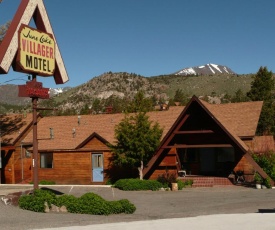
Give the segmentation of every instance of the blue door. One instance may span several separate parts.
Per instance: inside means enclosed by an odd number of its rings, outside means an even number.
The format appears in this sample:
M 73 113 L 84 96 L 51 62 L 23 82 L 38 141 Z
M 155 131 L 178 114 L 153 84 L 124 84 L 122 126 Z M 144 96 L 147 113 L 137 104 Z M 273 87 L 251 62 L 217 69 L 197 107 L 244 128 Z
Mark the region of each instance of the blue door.
M 92 181 L 95 182 L 102 182 L 104 181 L 103 166 L 103 154 L 101 153 L 95 153 L 97 154 L 92 154 Z

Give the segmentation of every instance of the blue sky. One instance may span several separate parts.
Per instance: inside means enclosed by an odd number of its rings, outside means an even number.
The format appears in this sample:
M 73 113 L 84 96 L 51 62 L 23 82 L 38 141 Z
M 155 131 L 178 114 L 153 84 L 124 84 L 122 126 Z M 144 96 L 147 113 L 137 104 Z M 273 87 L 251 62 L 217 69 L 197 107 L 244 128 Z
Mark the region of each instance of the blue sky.
M 52 77 L 44 78 L 39 78 L 45 87 L 56 87 L 75 86 L 85 83 L 94 77 L 109 71 L 116 72 L 126 72 L 139 74 L 146 77 L 172 73 L 183 68 L 202 65 L 209 63 L 226 65 L 238 74 L 256 73 L 260 66 L 265 66 L 275 73 L 275 0 L 269 0 L 181 0 L 81 0 L 77 1 L 69 0 L 43 0 L 53 28 L 70 80 L 64 85 L 56 85 Z M 4 24 L 7 20 L 12 19 L 21 0 L 4 0 L 0 5 L 0 24 Z M 18 77 L 26 80 L 26 74 L 16 73 L 11 69 L 7 75 L 0 75 L 0 84 Z M 22 84 L 22 81 L 11 81 L 10 84 Z

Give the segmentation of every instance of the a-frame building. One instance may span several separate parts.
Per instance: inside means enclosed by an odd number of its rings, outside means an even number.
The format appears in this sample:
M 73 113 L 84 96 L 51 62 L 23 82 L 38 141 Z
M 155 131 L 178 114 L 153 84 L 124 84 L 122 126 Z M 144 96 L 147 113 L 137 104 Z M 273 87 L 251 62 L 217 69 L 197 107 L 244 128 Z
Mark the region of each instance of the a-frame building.
M 252 131 L 247 132 L 251 136 L 242 136 L 242 132 L 238 132 L 238 136 L 234 131 L 233 123 L 230 127 L 230 117 L 223 113 L 227 113 L 228 111 L 222 111 L 219 106 L 219 116 L 215 113 L 215 109 L 211 107 L 208 103 L 204 102 L 193 96 L 189 103 L 182 112 L 162 141 L 160 146 L 144 170 L 144 178 L 156 179 L 161 175 L 168 171 L 176 174 L 180 171 L 184 170 L 187 174 L 209 176 L 216 176 L 227 177 L 231 172 L 241 170 L 248 174 L 253 175 L 255 171 L 259 172 L 264 179 L 267 175 L 258 164 L 254 161 L 249 152 L 248 144 L 255 134 L 256 125 L 258 121 L 249 122 L 255 127 L 246 127 Z M 258 118 L 261 111 L 262 101 L 252 105 L 259 107 L 256 117 Z M 248 110 L 246 121 L 250 119 Z M 243 110 L 250 105 L 244 104 Z M 238 116 L 238 110 L 233 113 Z M 236 125 L 236 119 L 234 119 L 234 125 Z

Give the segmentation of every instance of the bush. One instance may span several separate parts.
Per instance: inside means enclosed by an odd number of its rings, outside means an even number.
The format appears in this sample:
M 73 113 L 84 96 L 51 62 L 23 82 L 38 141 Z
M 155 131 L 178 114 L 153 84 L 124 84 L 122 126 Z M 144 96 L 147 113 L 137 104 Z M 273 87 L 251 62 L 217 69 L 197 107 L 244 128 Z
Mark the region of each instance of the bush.
M 263 185 L 264 185 L 268 188 L 272 188 L 271 183 L 271 181 L 269 177 L 265 178 L 267 179 L 263 179 Z
M 53 181 L 42 180 L 38 183 L 41 185 L 54 185 L 57 184 Z M 33 182 L 30 182 L 30 184 L 33 184 Z
M 155 180 L 149 180 L 131 179 L 121 179 L 115 182 L 114 187 L 120 189 L 120 190 L 131 191 L 150 190 L 154 191 L 159 190 L 162 186 L 163 185 L 159 182 Z
M 41 185 L 54 185 L 57 184 L 53 181 L 42 180 L 38 183 Z
M 21 196 L 19 200 L 19 207 L 28 210 L 38 212 L 45 212 L 45 202 L 47 202 L 49 206 L 53 204 L 59 207 L 64 205 L 70 213 L 88 214 L 99 215 L 106 215 L 122 213 L 131 214 L 136 210 L 136 207 L 131 203 L 128 200 L 124 199 L 117 201 L 107 201 L 100 196 L 96 194 L 92 193 L 87 193 L 83 195 L 79 198 L 77 198 L 72 195 L 65 195 L 57 196 L 52 192 L 44 190 L 35 190 L 34 194 Z
M 186 181 L 179 180 L 177 181 L 178 185 L 178 189 L 181 190 L 186 187 L 188 186 L 192 186 L 193 182 L 194 181 L 190 179 L 188 180 L 184 180 Z
M 57 197 L 57 198 L 53 204 L 59 207 L 64 206 L 65 206 L 70 213 L 69 208 L 75 204 L 78 203 L 78 198 L 74 197 L 76 196 L 70 195 L 65 194 L 63 195 Z
M 184 182 L 182 180 L 178 180 L 177 184 L 178 182 L 178 190 L 182 190 L 185 186 Z
M 158 177 L 157 181 L 161 183 L 163 186 L 164 187 L 171 187 L 172 182 L 173 183 L 176 183 L 177 182 L 177 178 L 175 173 L 169 174 L 171 173 L 167 172 L 163 174 Z
M 135 206 L 126 199 L 121 199 L 123 200 L 115 201 L 109 201 L 109 205 L 111 208 L 112 213 L 116 213 L 117 214 L 122 213 L 131 214 L 135 212 L 136 208 Z
M 272 180 L 275 180 L 275 153 L 272 151 L 267 151 L 267 152 L 260 154 L 252 154 L 253 159 L 254 159 L 259 166 L 267 173 Z
M 254 176 L 254 180 L 256 184 L 262 184 L 263 180 L 259 173 L 257 171 Z
M 53 192 L 45 190 L 36 189 L 33 194 L 29 195 L 24 195 L 19 198 L 19 206 L 20 208 L 36 212 L 44 212 L 45 208 L 45 202 L 47 202 L 49 204 L 55 203 L 56 197 L 56 196 Z

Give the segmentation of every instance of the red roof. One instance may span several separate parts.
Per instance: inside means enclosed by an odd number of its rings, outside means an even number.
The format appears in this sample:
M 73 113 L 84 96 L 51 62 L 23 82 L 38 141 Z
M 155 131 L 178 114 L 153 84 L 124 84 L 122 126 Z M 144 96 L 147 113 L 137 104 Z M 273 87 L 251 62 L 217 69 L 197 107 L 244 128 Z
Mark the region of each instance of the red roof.
M 38 131 L 39 149 L 47 150 L 56 149 L 74 149 L 78 146 L 92 134 L 96 133 L 110 143 L 114 144 L 115 142 L 114 130 L 116 125 L 124 118 L 125 114 L 100 114 L 98 115 L 81 115 L 79 119 L 78 116 L 57 116 L 45 117 L 40 120 L 38 124 Z M 214 105 L 200 100 L 203 105 L 213 114 L 220 123 L 234 135 L 239 137 L 248 136 L 254 137 L 262 106 L 262 102 L 249 102 L 225 104 L 216 104 Z M 164 137 L 182 112 L 185 107 L 179 106 L 170 106 L 169 110 L 149 112 L 147 114 L 151 120 L 159 123 L 164 130 L 162 138 Z M 32 132 L 30 132 L 24 140 L 24 142 L 32 142 Z M 54 137 L 51 140 L 50 133 L 50 128 L 52 128 Z M 27 123 L 30 122 L 32 117 L 28 114 L 27 118 L 29 119 Z M 14 134 L 13 132 L 12 139 L 16 138 L 15 132 Z M 5 136 L 6 139 L 9 136 Z

